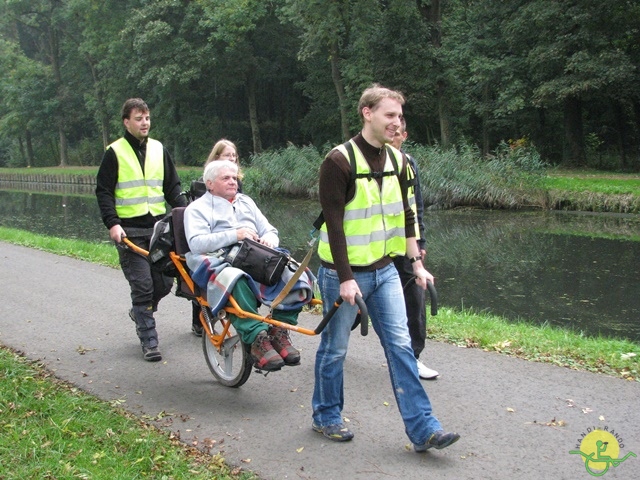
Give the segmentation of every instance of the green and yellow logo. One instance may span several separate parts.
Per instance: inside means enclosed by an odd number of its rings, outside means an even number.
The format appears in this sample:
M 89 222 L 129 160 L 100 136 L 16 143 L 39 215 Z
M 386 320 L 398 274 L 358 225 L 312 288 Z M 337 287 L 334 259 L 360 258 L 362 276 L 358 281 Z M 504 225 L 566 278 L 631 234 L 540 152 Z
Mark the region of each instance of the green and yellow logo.
M 610 467 L 616 467 L 626 460 L 630 457 L 636 457 L 636 453 L 628 452 L 623 458 L 619 458 L 620 451 L 624 446 L 623 440 L 620 435 L 613 430 L 609 431 L 607 426 L 602 429 L 588 428 L 587 433 L 583 433 L 581 438 L 576 446 L 577 450 L 571 450 L 569 454 L 577 454 L 581 455 L 588 473 L 593 476 L 602 476 L 608 471 Z

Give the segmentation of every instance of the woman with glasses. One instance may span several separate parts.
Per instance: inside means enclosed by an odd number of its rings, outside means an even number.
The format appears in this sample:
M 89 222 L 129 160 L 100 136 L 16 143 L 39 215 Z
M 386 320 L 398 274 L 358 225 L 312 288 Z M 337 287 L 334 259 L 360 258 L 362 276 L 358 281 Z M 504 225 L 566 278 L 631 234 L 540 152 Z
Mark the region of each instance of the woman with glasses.
M 239 158 L 235 144 L 228 140 L 221 138 L 213 147 L 205 163 L 205 167 L 211 162 L 217 160 L 228 160 L 233 162 L 239 166 Z M 241 184 L 239 180 L 239 191 L 241 194 Z M 239 170 L 239 179 L 243 178 L 241 173 Z

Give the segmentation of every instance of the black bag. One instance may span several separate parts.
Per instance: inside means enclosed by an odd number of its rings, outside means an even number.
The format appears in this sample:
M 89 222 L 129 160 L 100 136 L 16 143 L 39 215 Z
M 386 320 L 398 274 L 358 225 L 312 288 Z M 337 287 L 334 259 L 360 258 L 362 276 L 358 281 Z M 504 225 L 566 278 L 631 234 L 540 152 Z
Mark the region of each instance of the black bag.
M 252 277 L 257 282 L 269 286 L 273 286 L 279 281 L 286 266 L 289 261 L 289 255 L 285 253 L 271 248 L 249 239 L 245 239 L 232 247 L 224 259 L 232 266 L 241 269 Z
M 149 253 L 147 258 L 153 270 L 160 272 L 168 276 L 177 277 L 179 274 L 173 262 L 169 256 L 169 252 L 175 251 L 173 228 L 171 211 L 163 218 L 156 222 L 150 242 Z

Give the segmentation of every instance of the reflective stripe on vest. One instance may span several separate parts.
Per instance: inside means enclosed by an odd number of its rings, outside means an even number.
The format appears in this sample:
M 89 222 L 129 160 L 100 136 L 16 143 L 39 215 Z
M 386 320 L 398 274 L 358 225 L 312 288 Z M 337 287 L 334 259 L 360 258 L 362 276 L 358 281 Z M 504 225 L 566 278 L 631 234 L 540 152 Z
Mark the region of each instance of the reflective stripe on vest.
M 136 154 L 129 143 L 124 137 L 109 145 L 116 154 L 118 162 L 118 181 L 115 191 L 116 212 L 120 218 L 132 218 L 142 216 L 150 212 L 152 216 L 159 216 L 166 213 L 166 208 L 163 190 L 164 169 L 163 158 L 163 148 L 161 142 L 151 139 L 147 140 L 144 175 Z
M 349 264 L 355 266 L 368 266 L 388 255 L 393 256 L 404 255 L 406 251 L 405 218 L 399 179 L 395 172 L 393 163 L 387 153 L 384 172 L 393 172 L 393 174 L 382 177 L 382 186 L 373 178 L 361 177 L 355 179 L 355 195 L 345 206 L 343 225 L 345 234 Z M 320 236 L 318 250 L 319 257 L 326 262 L 333 263 L 328 238 L 326 222 L 320 230 Z M 357 175 L 371 173 L 368 163 L 353 141 Z M 345 147 L 342 145 L 335 147 L 350 161 Z M 398 164 L 402 164 L 401 153 L 394 149 L 393 151 Z

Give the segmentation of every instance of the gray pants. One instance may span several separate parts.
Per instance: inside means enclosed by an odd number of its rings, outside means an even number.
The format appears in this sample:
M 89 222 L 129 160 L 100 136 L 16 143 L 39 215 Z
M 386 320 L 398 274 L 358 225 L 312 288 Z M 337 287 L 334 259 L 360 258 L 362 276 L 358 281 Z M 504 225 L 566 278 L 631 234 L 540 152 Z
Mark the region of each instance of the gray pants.
M 173 284 L 173 278 L 153 270 L 146 258 L 130 250 L 123 248 L 118 248 L 120 264 L 125 277 L 130 285 L 132 308 L 131 315 L 136 325 L 137 334 L 144 346 L 157 346 L 157 334 L 155 330 L 155 321 L 153 314 L 157 309 L 159 301 L 170 292 Z M 129 241 L 146 250 L 149 249 L 150 236 L 128 236 Z

